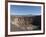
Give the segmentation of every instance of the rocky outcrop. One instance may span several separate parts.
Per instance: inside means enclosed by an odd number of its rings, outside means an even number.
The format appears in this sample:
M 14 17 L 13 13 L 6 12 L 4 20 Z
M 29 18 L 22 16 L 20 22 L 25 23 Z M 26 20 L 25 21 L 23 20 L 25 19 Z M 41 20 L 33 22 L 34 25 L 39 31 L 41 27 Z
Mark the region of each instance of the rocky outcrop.
M 28 30 L 32 30 L 40 27 L 41 24 L 40 21 L 41 20 L 41 17 L 40 16 L 30 16 L 30 17 L 29 16 L 11 16 L 11 25 L 13 25 L 11 26 L 11 31 L 25 31 L 25 30 L 28 31 Z M 38 24 L 39 24 L 39 25 Z M 38 25 L 38 26 L 37 26 Z

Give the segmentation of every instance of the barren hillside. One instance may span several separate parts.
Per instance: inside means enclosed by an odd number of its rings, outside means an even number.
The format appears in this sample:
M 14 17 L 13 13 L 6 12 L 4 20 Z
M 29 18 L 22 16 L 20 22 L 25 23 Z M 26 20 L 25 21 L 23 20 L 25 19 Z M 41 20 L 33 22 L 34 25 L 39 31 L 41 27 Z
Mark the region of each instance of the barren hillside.
M 36 30 L 40 30 L 41 29 L 40 25 L 41 27 L 41 16 L 40 15 L 36 16 L 16 16 L 12 15 L 10 19 L 11 19 L 11 31 L 27 31 Z

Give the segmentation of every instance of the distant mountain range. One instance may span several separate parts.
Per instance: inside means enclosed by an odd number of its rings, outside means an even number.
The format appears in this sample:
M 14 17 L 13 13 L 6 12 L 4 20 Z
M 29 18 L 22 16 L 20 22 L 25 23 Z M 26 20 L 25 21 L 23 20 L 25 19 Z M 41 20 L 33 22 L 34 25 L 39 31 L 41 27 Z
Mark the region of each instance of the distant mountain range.
M 13 16 L 22 16 L 26 17 L 37 16 L 41 16 L 39 15 L 33 15 L 29 14 L 31 15 L 10 15 Z

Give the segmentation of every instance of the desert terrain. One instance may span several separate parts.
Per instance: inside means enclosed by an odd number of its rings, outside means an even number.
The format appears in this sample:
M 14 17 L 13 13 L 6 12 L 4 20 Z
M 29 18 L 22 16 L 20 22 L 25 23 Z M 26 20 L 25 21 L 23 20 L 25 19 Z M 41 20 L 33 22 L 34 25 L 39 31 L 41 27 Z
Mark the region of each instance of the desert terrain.
M 21 15 L 18 15 L 14 16 L 16 15 L 11 15 L 10 18 L 10 24 L 12 33 L 14 31 L 27 31 L 36 30 L 40 30 L 41 28 L 41 15 L 33 16 L 35 15 L 32 16 L 28 15 L 24 16 L 24 15 L 19 16 Z

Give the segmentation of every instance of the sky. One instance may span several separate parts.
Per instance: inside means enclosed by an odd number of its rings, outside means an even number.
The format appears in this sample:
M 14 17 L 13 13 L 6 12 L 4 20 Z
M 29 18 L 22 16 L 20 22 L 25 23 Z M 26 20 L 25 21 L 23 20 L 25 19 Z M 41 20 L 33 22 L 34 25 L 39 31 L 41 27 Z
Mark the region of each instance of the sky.
M 22 5 L 24 6 L 20 5 L 10 5 L 10 15 L 40 15 L 41 10 L 41 6 L 26 6 Z

